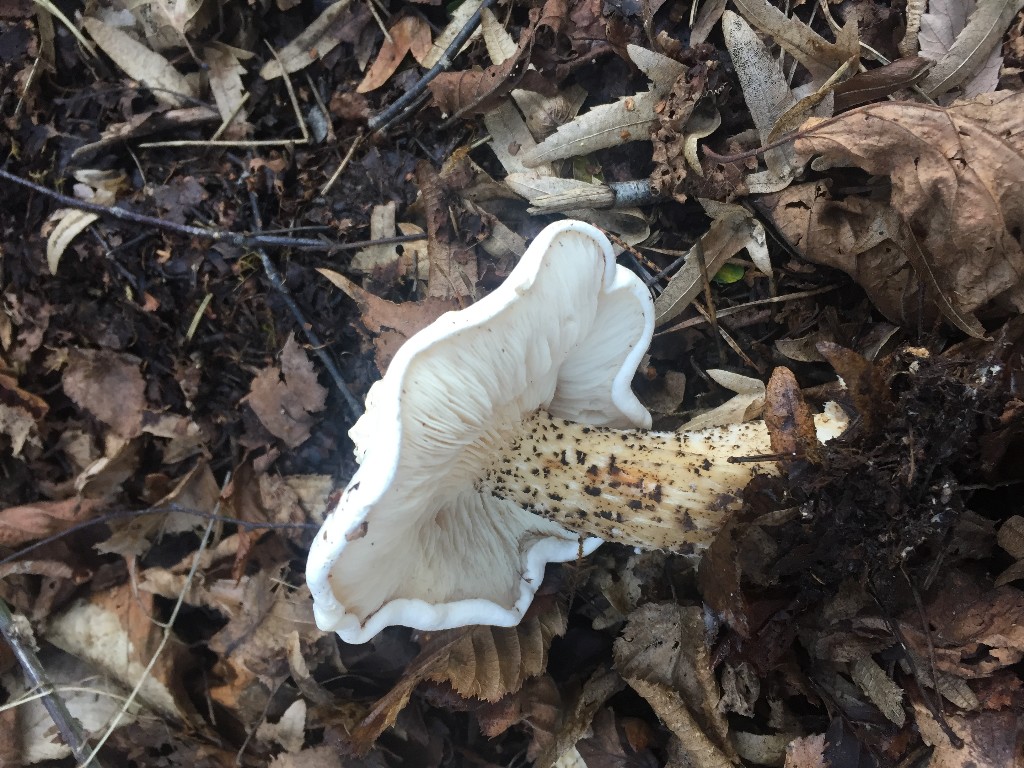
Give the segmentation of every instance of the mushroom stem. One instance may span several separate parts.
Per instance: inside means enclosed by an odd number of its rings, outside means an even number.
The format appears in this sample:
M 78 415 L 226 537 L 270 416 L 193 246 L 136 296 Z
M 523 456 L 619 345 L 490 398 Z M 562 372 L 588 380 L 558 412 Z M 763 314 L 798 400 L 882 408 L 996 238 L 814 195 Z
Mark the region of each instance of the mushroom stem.
M 602 428 L 562 420 L 540 410 L 522 424 L 505 449 L 497 451 L 478 485 L 480 491 L 515 502 L 525 509 L 578 532 L 648 549 L 694 550 L 708 547 L 729 513 L 737 508 L 742 490 L 755 473 L 777 474 L 776 461 L 732 461 L 728 459 L 764 456 L 772 452 L 768 429 L 762 420 L 691 432 L 661 432 Z M 823 442 L 845 431 L 846 416 L 837 406 L 815 418 L 818 438 Z

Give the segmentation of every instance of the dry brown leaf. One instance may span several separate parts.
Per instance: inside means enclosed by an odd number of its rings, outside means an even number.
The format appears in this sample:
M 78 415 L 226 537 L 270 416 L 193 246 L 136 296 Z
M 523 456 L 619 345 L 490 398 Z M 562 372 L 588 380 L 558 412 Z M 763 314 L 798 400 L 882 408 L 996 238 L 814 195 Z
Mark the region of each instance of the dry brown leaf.
M 667 685 L 647 681 L 641 678 L 627 677 L 626 681 L 634 690 L 646 700 L 662 722 L 679 741 L 691 764 L 709 768 L 732 768 L 734 762 L 701 728 L 677 692 Z
M 843 112 L 858 105 L 882 99 L 891 94 L 908 87 L 925 77 L 932 65 L 929 60 L 914 56 L 898 59 L 886 65 L 855 74 L 849 79 L 837 84 L 834 90 L 835 98 L 834 108 L 836 112 Z
M 472 697 L 493 702 L 508 694 L 518 691 L 526 679 L 540 674 L 546 666 L 548 648 L 552 637 L 564 634 L 566 617 L 563 611 L 556 605 L 553 609 L 523 621 L 517 627 L 475 627 L 456 641 L 427 676 L 431 680 L 448 683 L 463 697 Z
M 787 745 L 784 768 L 829 768 L 824 757 L 826 742 L 825 734 L 818 734 L 794 739 Z
M 262 79 L 268 80 L 299 71 L 325 56 L 344 40 L 345 13 L 351 0 L 337 0 L 325 8 L 321 14 L 298 36 L 278 52 L 277 57 L 268 61 L 259 72 Z
M 483 626 L 467 627 L 434 633 L 396 685 L 374 705 L 370 712 L 352 732 L 352 744 L 357 753 L 363 754 L 369 750 L 381 733 L 393 724 L 408 702 L 415 687 L 425 680 L 447 682 L 461 695 L 496 701 L 506 694 L 519 689 L 527 677 L 541 673 L 546 665 L 548 648 L 552 637 L 565 632 L 566 612 L 552 600 L 547 610 L 524 619 L 517 627 L 509 628 Z M 509 653 L 509 658 L 502 658 L 498 653 Z
M 356 302 L 361 314 L 362 324 L 371 336 L 375 351 L 375 361 L 380 372 L 385 373 L 395 353 L 409 337 L 438 318 L 445 312 L 459 308 L 458 302 L 431 297 L 421 302 L 405 302 L 397 304 L 378 297 L 362 288 L 339 273 L 323 268 L 316 270 Z
M 728 725 L 718 706 L 721 695 L 712 667 L 709 643 L 703 611 L 700 607 L 685 607 L 672 604 L 647 603 L 630 615 L 622 634 L 614 643 L 615 667 L 635 689 L 634 682 L 639 679 L 683 694 L 680 700 L 692 711 L 694 720 L 707 735 L 703 736 L 726 754 L 732 754 L 728 744 Z
M 917 723 L 925 743 L 935 747 L 927 768 L 1004 768 L 1021 765 L 1024 760 L 1024 719 L 1017 711 L 989 712 L 965 716 L 950 712 L 945 713 L 945 719 L 954 734 L 962 740 L 962 744 L 953 744 L 947 734 L 928 709 L 921 701 L 915 699 L 914 704 Z
M 899 215 L 922 250 L 935 283 L 943 291 L 943 312 L 950 320 L 949 307 L 973 330 L 978 328 L 970 313 L 999 296 L 1019 310 L 1024 308 L 1024 253 L 1016 235 L 1024 225 L 1024 97 L 1023 93 L 999 92 L 946 108 L 897 102 L 863 107 L 809 128 L 795 143 L 796 151 L 805 158 L 820 153 L 833 163 L 855 165 L 872 174 L 889 176 L 892 184 L 891 207 Z M 815 250 L 803 249 L 812 261 L 827 261 L 829 245 L 842 237 L 849 218 L 836 217 L 827 232 L 815 232 Z M 891 264 L 878 264 L 888 281 L 907 267 L 897 258 Z M 914 285 L 905 273 L 899 279 L 912 295 Z M 919 274 L 916 279 L 926 284 L 932 281 Z M 868 217 L 878 219 L 885 211 L 878 211 Z M 845 264 L 835 264 L 848 270 L 850 255 Z M 889 229 L 888 237 L 901 237 Z M 903 256 L 909 261 L 912 255 L 905 250 Z
M 460 232 L 453 227 L 448 204 L 448 186 L 429 162 L 420 160 L 416 167 L 416 180 L 420 191 L 421 203 L 427 217 L 427 253 L 429 264 L 427 296 L 444 299 L 475 296 L 478 270 L 475 248 L 464 245 L 460 239 Z
M 397 70 L 407 54 L 411 52 L 418 62 L 422 62 L 432 46 L 430 25 L 419 15 L 405 15 L 388 29 L 389 37 L 385 37 L 380 51 L 356 89 L 356 93 L 367 93 L 384 85 Z
M 1003 668 L 1020 662 L 1024 657 L 1024 592 L 1011 586 L 990 587 L 984 581 L 976 582 L 960 571 L 951 571 L 933 599 L 924 605 L 932 629 L 927 637 L 920 627 L 920 619 L 916 611 L 909 611 L 901 624 L 908 648 L 922 659 L 933 659 L 936 670 L 964 679 L 974 679 L 988 676 Z
M 572 707 L 567 709 L 562 716 L 562 722 L 556 731 L 545 733 L 543 741 L 547 743 L 536 757 L 534 764 L 535 768 L 549 768 L 567 754 L 573 754 L 575 745 L 589 730 L 596 714 L 609 698 L 623 688 L 625 684 L 619 675 L 613 671 L 599 668 L 586 682 Z M 535 742 L 530 747 L 532 757 L 535 747 L 540 745 Z
M 817 438 L 813 412 L 803 399 L 794 374 L 787 368 L 781 366 L 774 369 L 766 387 L 765 407 L 763 416 L 771 438 L 772 451 L 783 456 L 804 458 L 816 463 L 820 459 L 821 445 Z
M 97 514 L 101 505 L 101 500 L 72 498 L 59 501 L 42 501 L 31 504 L 9 507 L 0 510 L 0 546 L 14 548 L 31 541 L 52 535 L 90 519 Z
M 529 56 L 529 51 L 532 47 L 535 25 L 522 30 L 515 54 L 499 64 L 492 65 L 482 70 L 478 69 L 455 72 L 442 72 L 428 84 L 435 104 L 446 116 L 451 117 L 469 114 L 483 114 L 494 108 L 515 88 L 522 88 L 552 95 L 556 92 L 554 86 L 536 70 L 527 68 L 521 61 Z
M 68 354 L 68 363 L 62 378 L 62 386 L 69 398 L 112 429 L 118 435 L 124 438 L 132 438 L 141 434 L 143 413 L 146 407 L 145 384 L 141 371 L 141 360 L 135 356 L 104 350 L 69 349 Z
M 903 691 L 871 656 L 863 656 L 853 662 L 850 668 L 851 678 L 861 690 L 889 721 L 900 727 L 904 726 L 906 714 L 903 708 Z
M 96 18 L 88 17 L 82 20 L 82 25 L 97 44 L 128 76 L 140 82 L 152 91 L 154 96 L 163 103 L 178 107 L 184 106 L 198 96 L 189 80 L 176 70 L 167 59 L 136 40 L 120 29 L 108 25 Z
M 250 393 L 242 400 L 250 405 L 269 432 L 282 440 L 290 447 L 297 447 L 310 436 L 310 429 L 314 422 L 312 414 L 324 410 L 328 390 L 319 384 L 311 360 L 291 333 L 281 353 L 281 367 L 271 366 L 258 373 L 251 384 Z
M 857 60 L 860 52 L 856 16 L 852 16 L 839 32 L 835 43 L 828 42 L 802 22 L 785 14 L 766 0 L 736 0 L 736 6 L 744 18 L 762 32 L 771 36 L 777 43 L 810 71 L 818 84 L 828 78 L 850 58 Z

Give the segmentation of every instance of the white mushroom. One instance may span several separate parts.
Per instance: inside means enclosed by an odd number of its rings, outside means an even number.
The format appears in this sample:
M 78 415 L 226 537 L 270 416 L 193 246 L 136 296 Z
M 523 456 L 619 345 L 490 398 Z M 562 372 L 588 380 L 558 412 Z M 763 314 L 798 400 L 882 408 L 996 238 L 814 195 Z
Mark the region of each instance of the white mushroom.
M 370 387 L 365 414 L 351 430 L 360 467 L 311 547 L 306 570 L 318 625 L 353 643 L 364 642 L 388 625 L 434 630 L 470 624 L 514 625 L 522 618 L 543 578 L 546 563 L 568 561 L 592 552 L 605 538 L 648 548 L 700 547 L 708 544 L 754 472 L 776 470 L 772 462 L 729 463 L 729 456 L 758 456 L 772 452 L 763 421 L 691 433 L 649 433 L 650 415 L 631 391 L 631 380 L 653 333 L 653 304 L 641 279 L 616 263 L 609 241 L 598 229 L 580 222 L 563 221 L 544 228 L 502 286 L 469 308 L 447 314 L 405 342 L 382 379 Z M 846 423 L 839 412 L 819 423 L 820 440 L 840 433 Z

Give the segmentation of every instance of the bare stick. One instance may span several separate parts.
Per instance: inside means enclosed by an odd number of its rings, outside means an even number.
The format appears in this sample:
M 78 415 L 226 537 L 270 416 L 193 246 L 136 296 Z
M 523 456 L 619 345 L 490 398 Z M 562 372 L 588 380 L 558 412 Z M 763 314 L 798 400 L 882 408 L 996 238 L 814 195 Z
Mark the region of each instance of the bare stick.
M 88 759 L 90 752 L 86 737 L 78 720 L 72 716 L 64 701 L 56 692 L 32 647 L 33 639 L 24 635 L 24 627 L 17 622 L 4 601 L 0 598 L 0 632 L 9 645 L 22 668 L 26 679 L 30 686 L 40 691 L 42 703 L 53 721 L 62 738 L 79 764 Z M 99 762 L 94 760 L 94 765 L 99 766 Z
M 421 235 L 405 235 L 368 241 L 345 243 L 325 240 L 287 237 L 261 234 L 245 234 L 179 224 L 159 218 L 131 212 L 122 208 L 102 205 L 74 198 L 0 169 L 0 178 L 29 189 L 54 201 L 63 206 L 94 213 L 98 215 L 174 233 L 188 237 L 194 237 L 215 242 L 224 242 L 240 247 L 285 247 L 297 250 L 331 252 L 363 248 L 368 246 L 400 243 L 423 239 Z
M 325 346 L 288 291 L 282 278 L 266 251 L 262 248 L 256 249 L 268 279 L 292 313 L 298 325 L 305 335 L 313 351 L 327 370 L 338 390 L 345 400 L 353 420 L 358 419 L 363 413 L 362 406 L 349 389 L 334 361 L 327 353 Z M 256 230 L 262 229 L 262 218 L 259 212 L 259 201 L 255 192 L 250 189 L 249 198 Z
M 420 97 L 429 83 L 439 74 L 449 69 L 455 57 L 480 23 L 482 11 L 492 5 L 495 0 L 483 0 L 480 6 L 445 50 L 438 62 L 432 67 L 408 90 L 387 108 L 368 120 L 368 129 L 373 132 L 383 132 L 406 108 Z

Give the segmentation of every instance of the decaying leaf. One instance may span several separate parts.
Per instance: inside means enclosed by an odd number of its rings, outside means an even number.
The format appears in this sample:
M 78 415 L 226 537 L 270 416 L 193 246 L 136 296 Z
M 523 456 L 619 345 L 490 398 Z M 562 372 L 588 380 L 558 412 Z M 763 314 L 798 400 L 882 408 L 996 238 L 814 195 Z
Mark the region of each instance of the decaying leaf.
M 60 501 L 42 501 L 26 505 L 6 507 L 0 511 L 0 545 L 10 548 L 16 548 L 28 542 L 49 536 L 88 520 L 97 514 L 101 507 L 100 500 L 71 498 Z
M 970 97 L 995 90 L 998 80 L 1001 57 L 999 44 L 1012 19 L 1024 5 L 1024 0 L 982 0 L 976 4 L 974 0 L 929 0 L 928 12 L 922 16 L 919 38 L 922 56 L 937 62 L 921 84 L 921 89 L 934 98 L 962 84 L 965 97 Z
M 383 86 L 397 70 L 407 53 L 411 53 L 418 62 L 422 63 L 431 48 L 431 34 L 429 25 L 423 17 L 416 15 L 405 15 L 390 27 L 376 58 L 357 87 L 355 92 L 366 93 Z
M 850 669 L 851 677 L 861 690 L 882 713 L 891 722 L 900 727 L 906 722 L 906 714 L 903 708 L 903 691 L 870 656 L 863 656 L 853 662 Z
M 187 722 L 194 716 L 194 710 L 184 689 L 181 669 L 185 661 L 185 647 L 177 643 L 166 644 L 153 667 L 146 669 L 158 644 L 162 629 L 155 619 L 153 595 L 137 593 L 131 584 L 125 583 L 76 601 L 51 619 L 45 633 L 46 639 L 58 647 L 97 666 L 129 691 L 140 681 L 139 698 L 159 713 Z
M 766 142 L 772 129 L 782 115 L 796 104 L 797 99 L 792 92 L 778 62 L 770 53 L 764 43 L 744 19 L 730 10 L 723 14 L 722 25 L 726 45 L 732 59 L 748 107 L 762 143 Z M 785 145 L 766 150 L 763 155 L 768 170 L 761 174 L 748 174 L 747 184 L 752 192 L 766 193 L 784 189 L 792 179 L 793 173 L 791 160 L 792 150 Z
M 819 153 L 834 162 L 855 165 L 872 174 L 889 176 L 892 184 L 891 207 L 903 219 L 927 260 L 933 279 L 916 276 L 927 285 L 934 282 L 943 293 L 942 310 L 950 317 L 943 304 L 971 324 L 970 313 L 999 296 L 1018 309 L 1024 308 L 1024 286 L 1019 278 L 1024 271 L 1024 252 L 1016 235 L 1024 224 L 1024 194 L 1016 181 L 1024 177 L 1024 96 L 1003 91 L 945 108 L 896 102 L 863 107 L 809 128 L 794 144 L 803 159 Z M 829 239 L 837 240 L 847 222 L 841 217 L 832 225 Z M 897 259 L 880 267 L 890 276 L 904 268 Z M 828 258 L 821 246 L 805 251 L 812 260 Z
M 269 80 L 299 71 L 330 52 L 342 41 L 343 36 L 340 32 L 344 25 L 345 16 L 350 0 L 337 0 L 325 8 L 317 18 L 298 36 L 278 52 L 277 58 L 269 59 L 260 71 L 260 75 L 264 80 Z
M 818 84 L 832 76 L 847 60 L 859 58 L 859 38 L 855 16 L 839 31 L 835 43 L 830 43 L 797 19 L 788 16 L 766 0 L 736 0 L 736 6 L 744 18 L 762 32 L 772 37 L 774 41 L 810 71 Z
M 1024 720 L 1017 711 L 987 712 L 965 716 L 955 713 L 946 713 L 945 718 L 954 735 L 960 739 L 961 743 L 954 744 L 947 733 L 924 704 L 915 699 L 914 705 L 917 724 L 925 743 L 935 747 L 927 768 L 997 768 L 1019 765 L 1024 756 L 1021 739 L 1024 734 Z
M 525 619 L 515 628 L 479 626 L 444 631 L 434 634 L 391 691 L 378 701 L 352 734 L 352 743 L 357 752 L 366 752 L 380 734 L 393 724 L 417 685 L 427 679 L 447 682 L 461 695 L 495 701 L 510 692 L 517 690 L 529 676 L 539 674 L 546 666 L 547 652 L 552 637 L 565 631 L 565 612 L 555 601 L 551 601 L 547 610 Z M 510 654 L 503 659 L 498 653 Z
M 458 72 L 443 72 L 435 77 L 428 85 L 435 103 L 445 115 L 484 114 L 494 107 L 515 88 L 525 88 L 553 94 L 553 87 L 538 71 L 521 64 L 521 60 L 528 57 L 534 41 L 535 23 L 521 31 L 520 39 L 515 54 L 482 70 L 478 69 Z
M 715 203 L 709 211 L 715 218 L 707 232 L 699 238 L 707 274 L 712 275 L 729 259 L 733 257 L 741 250 L 746 249 L 762 267 L 767 260 L 766 237 L 762 225 L 742 206 L 731 204 Z M 665 289 L 655 300 L 655 325 L 663 325 L 678 316 L 703 290 L 702 272 L 695 245 L 686 255 L 683 265 L 672 277 Z
M 379 370 L 384 373 L 394 355 L 407 338 L 436 319 L 444 312 L 460 308 L 456 301 L 429 297 L 423 301 L 394 303 L 378 297 L 352 282 L 339 273 L 322 268 L 317 271 L 354 300 L 360 308 L 362 323 L 372 338 L 375 350 L 375 359 Z
M 728 371 L 710 368 L 706 373 L 718 384 L 737 393 L 725 403 L 693 418 L 678 427 L 678 431 L 698 430 L 713 427 L 739 423 L 755 418 L 760 415 L 764 405 L 766 389 L 764 383 L 759 379 L 745 376 Z
M 904 88 L 908 88 L 926 76 L 932 64 L 928 59 L 914 56 L 896 60 L 884 66 L 857 73 L 850 78 L 836 85 L 834 89 L 835 99 L 834 107 L 836 112 L 842 112 L 862 104 L 879 100 Z
M 523 156 L 523 163 L 530 168 L 556 160 L 580 155 L 633 141 L 649 141 L 651 130 L 658 125 L 657 104 L 665 98 L 678 78 L 685 74 L 686 68 L 673 59 L 632 44 L 628 49 L 631 59 L 652 81 L 648 91 L 622 98 L 613 103 L 598 106 L 572 121 L 559 127 L 557 131 Z
M 184 106 L 197 96 L 190 81 L 177 71 L 167 59 L 136 40 L 118 28 L 108 25 L 96 18 L 88 17 L 82 20 L 83 26 L 100 48 L 130 77 L 138 81 L 151 90 L 156 98 L 163 103 L 178 107 Z
M 316 373 L 309 358 L 291 333 L 281 353 L 281 366 L 268 366 L 253 379 L 249 394 L 242 400 L 250 405 L 269 432 L 282 440 L 290 447 L 295 447 L 308 439 L 313 422 L 312 414 L 321 411 L 325 406 L 327 391 L 317 380 Z
M 211 43 L 203 48 L 204 61 L 208 64 L 210 88 L 223 123 L 227 124 L 224 135 L 237 138 L 244 136 L 247 131 L 247 114 L 244 107 L 246 91 L 241 78 L 246 71 L 240 60 L 251 57 L 248 53 L 222 43 Z
M 131 355 L 104 350 L 70 349 L 68 353 L 68 364 L 62 379 L 64 391 L 76 404 L 85 409 L 123 438 L 137 437 L 141 432 L 143 413 L 146 408 L 145 383 L 140 369 L 141 360 Z
M 732 754 L 728 744 L 728 725 L 718 706 L 721 694 L 712 669 L 708 632 L 702 608 L 650 603 L 640 607 L 630 615 L 625 630 L 614 646 L 616 668 L 633 688 L 646 698 L 653 697 L 660 703 L 648 699 L 660 716 L 673 718 L 678 725 L 666 724 L 678 735 L 676 728 L 688 721 L 700 735 L 697 743 L 706 744 L 710 754 L 720 754 L 725 759 Z

